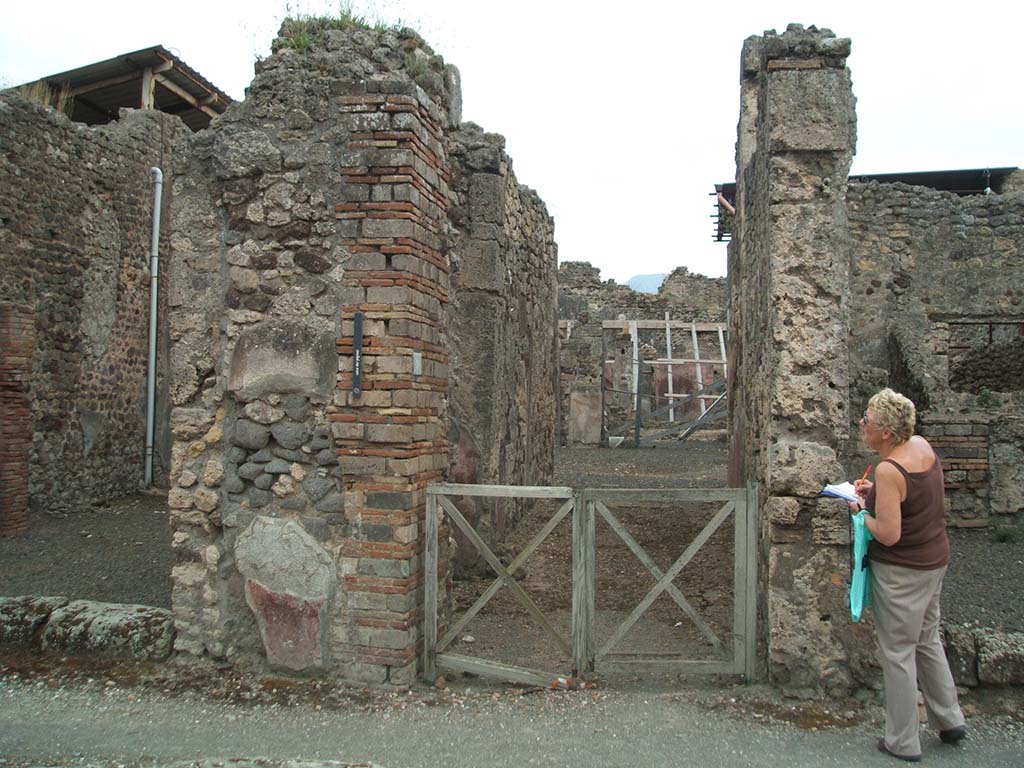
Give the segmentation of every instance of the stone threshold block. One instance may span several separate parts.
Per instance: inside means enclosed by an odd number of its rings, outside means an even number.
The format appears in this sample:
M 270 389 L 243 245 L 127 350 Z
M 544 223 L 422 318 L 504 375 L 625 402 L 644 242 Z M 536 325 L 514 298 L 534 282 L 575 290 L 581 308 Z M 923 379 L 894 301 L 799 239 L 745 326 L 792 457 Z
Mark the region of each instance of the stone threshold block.
M 49 597 L 21 596 L 17 597 L 0 597 L 0 644 L 73 654 L 94 653 L 122 659 L 160 661 L 170 658 L 174 637 L 174 621 L 170 611 L 149 606 L 105 603 L 83 600 L 72 601 L 60 596 Z

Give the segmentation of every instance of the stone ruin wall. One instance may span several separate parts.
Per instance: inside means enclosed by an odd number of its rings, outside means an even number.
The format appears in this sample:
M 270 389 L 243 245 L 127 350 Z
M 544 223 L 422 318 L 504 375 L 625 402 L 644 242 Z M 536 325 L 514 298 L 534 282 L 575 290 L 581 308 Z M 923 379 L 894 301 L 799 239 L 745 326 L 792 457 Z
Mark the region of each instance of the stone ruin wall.
M 28 502 L 37 511 L 71 511 L 84 505 L 137 491 L 143 480 L 150 285 L 149 272 L 153 195 L 150 167 L 168 168 L 172 145 L 188 131 L 179 119 L 162 113 L 122 110 L 120 121 L 96 128 L 75 124 L 59 112 L 32 104 L 9 92 L 0 94 L 0 375 L 4 447 L 0 451 L 3 516 L 17 505 L 24 528 Z M 153 477 L 164 481 L 171 448 L 166 418 L 158 416 Z M 161 333 L 158 378 L 158 413 L 166 414 L 165 380 L 168 339 Z M 163 255 L 168 251 L 169 235 L 164 228 L 160 245 Z
M 570 421 L 571 399 L 599 402 L 602 376 L 606 378 L 605 387 L 630 392 L 635 386 L 632 364 L 632 341 L 628 331 L 618 334 L 602 329 L 602 321 L 622 318 L 629 320 L 663 320 L 667 311 L 673 320 L 705 322 L 724 322 L 726 318 L 727 287 L 725 278 L 711 278 L 689 272 L 686 267 L 676 268 L 664 281 L 657 294 L 645 294 L 611 281 L 601 281 L 599 270 L 585 262 L 562 262 L 558 271 L 560 352 L 560 444 L 567 445 L 582 441 Z M 633 406 L 630 396 L 609 393 L 604 404 L 609 424 L 626 420 Z M 667 348 L 665 330 L 643 330 L 639 338 L 648 356 L 663 357 Z M 693 367 L 673 366 L 674 392 L 686 391 L 697 380 Z M 698 340 L 702 359 L 719 359 L 721 355 L 718 338 L 702 333 Z M 692 354 L 692 343 L 689 333 L 673 334 L 673 351 L 675 356 Z M 602 365 L 602 340 L 604 336 L 606 358 L 613 361 L 607 368 Z M 705 384 L 715 375 L 709 367 L 705 371 Z
M 460 128 L 458 75 L 412 34 L 314 28 L 315 44 L 300 54 L 277 39 L 274 55 L 260 64 L 246 101 L 233 107 L 180 151 L 175 182 L 173 452 L 172 522 L 177 563 L 172 576 L 178 651 L 249 663 L 378 683 L 409 684 L 416 674 L 423 592 L 422 539 L 426 485 L 443 479 L 449 468 L 449 414 L 460 417 L 458 429 L 478 440 L 529 439 L 529 446 L 507 446 L 505 462 L 482 456 L 479 483 L 550 475 L 553 457 L 543 429 L 554 391 L 542 374 L 554 368 L 554 320 L 530 302 L 553 301 L 553 245 L 550 222 L 539 200 L 518 188 L 503 152 L 472 128 Z M 471 331 L 496 333 L 502 344 L 488 362 L 458 349 L 466 374 L 453 375 L 447 335 L 458 321 L 458 337 L 471 347 Z M 537 399 L 524 402 L 523 382 L 495 380 L 494 373 L 513 371 L 526 347 L 535 355 Z M 501 306 L 510 323 L 472 328 L 473 304 Z M 362 394 L 353 392 L 356 314 L 362 321 Z M 441 526 L 440 595 L 450 581 L 447 527 Z
M 1021 197 L 1018 174 L 992 196 L 959 198 L 949 193 L 898 184 L 847 181 L 854 144 L 854 100 L 845 61 L 851 43 L 826 31 L 792 25 L 785 33 L 747 39 L 743 49 L 735 234 L 730 250 L 731 369 L 730 480 L 759 482 L 761 509 L 760 629 L 766 639 L 765 668 L 772 682 L 789 691 L 837 692 L 880 682 L 869 622 L 849 623 L 846 604 L 849 536 L 842 507 L 817 495 L 824 483 L 856 476 L 871 459 L 860 444 L 857 421 L 870 395 L 888 384 L 910 395 L 919 405 L 920 429 L 936 446 L 945 467 L 953 524 L 975 525 L 985 513 L 1020 511 L 1020 376 L 1015 373 L 1021 357 Z
M 486 133 L 473 124 L 464 124 L 450 138 L 449 156 L 453 171 L 453 205 L 449 216 L 455 228 L 451 241 L 452 301 L 446 318 L 453 379 L 449 402 L 449 440 L 452 450 L 451 482 L 544 485 L 552 480 L 556 414 L 556 370 L 552 363 L 557 354 L 556 281 L 557 249 L 554 240 L 554 223 L 536 192 L 518 184 L 501 136 Z M 464 498 L 456 504 L 488 544 L 494 546 L 524 512 L 524 500 Z M 457 530 L 456 574 L 489 570 L 482 557 Z
M 990 514 L 1003 515 L 1024 511 L 1024 400 L 1020 397 L 1024 386 L 1024 191 L 1013 191 L 1024 175 L 1019 171 L 992 195 L 959 197 L 951 193 L 901 184 L 851 183 L 847 194 L 853 251 L 851 261 L 851 365 L 856 372 L 851 395 L 853 412 L 861 413 L 869 395 L 887 383 L 911 395 L 921 410 L 921 430 L 942 456 L 952 523 L 963 526 L 986 525 Z M 850 454 L 857 455 L 858 436 L 855 429 Z
M 760 585 L 766 599 L 759 607 L 759 622 L 767 642 L 767 676 L 785 689 L 846 692 L 869 663 L 873 645 L 863 625 L 848 622 L 843 574 L 847 573 L 847 526 L 841 509 L 817 496 L 824 483 L 845 476 L 835 448 L 849 437 L 849 381 L 847 352 L 849 248 L 844 194 L 855 141 L 854 101 L 845 61 L 851 43 L 824 31 L 793 25 L 782 35 L 771 32 L 745 42 L 742 57 L 742 95 L 737 164 L 737 227 L 730 251 L 732 353 L 738 359 L 731 375 L 731 481 L 759 483 L 761 520 Z

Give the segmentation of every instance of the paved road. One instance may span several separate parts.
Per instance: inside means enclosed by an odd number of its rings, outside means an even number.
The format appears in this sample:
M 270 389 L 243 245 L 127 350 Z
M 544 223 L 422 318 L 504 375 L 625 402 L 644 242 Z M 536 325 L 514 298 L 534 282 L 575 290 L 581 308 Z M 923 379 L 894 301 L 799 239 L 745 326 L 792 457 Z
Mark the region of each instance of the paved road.
M 394 768 L 508 766 L 697 766 L 703 768 L 757 766 L 893 766 L 901 764 L 876 752 L 877 723 L 812 730 L 782 722 L 748 708 L 730 708 L 727 692 L 720 707 L 696 702 L 685 693 L 543 691 L 525 695 L 514 690 L 492 692 L 463 690 L 392 695 L 361 707 L 322 709 L 310 702 L 247 705 L 217 701 L 201 695 L 173 694 L 96 679 L 61 683 L 15 676 L 0 678 L 0 766 L 166 766 L 212 758 L 229 759 L 264 757 L 273 760 L 329 760 Z M 1010 715 L 994 723 L 980 719 L 971 741 L 960 747 L 943 746 L 930 734 L 924 744 L 926 765 L 1019 768 L 1024 764 L 1024 727 Z

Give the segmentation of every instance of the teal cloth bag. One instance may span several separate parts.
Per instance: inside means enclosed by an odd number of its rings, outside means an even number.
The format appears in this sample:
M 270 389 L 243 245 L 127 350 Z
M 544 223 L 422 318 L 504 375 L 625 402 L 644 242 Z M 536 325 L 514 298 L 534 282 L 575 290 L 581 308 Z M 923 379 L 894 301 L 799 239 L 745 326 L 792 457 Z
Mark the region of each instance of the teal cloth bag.
M 866 525 L 864 519 L 868 511 L 863 510 L 851 516 L 853 531 L 853 558 L 849 596 L 851 616 L 854 622 L 859 622 L 863 609 L 871 606 L 870 573 L 867 554 L 868 544 L 873 537 Z

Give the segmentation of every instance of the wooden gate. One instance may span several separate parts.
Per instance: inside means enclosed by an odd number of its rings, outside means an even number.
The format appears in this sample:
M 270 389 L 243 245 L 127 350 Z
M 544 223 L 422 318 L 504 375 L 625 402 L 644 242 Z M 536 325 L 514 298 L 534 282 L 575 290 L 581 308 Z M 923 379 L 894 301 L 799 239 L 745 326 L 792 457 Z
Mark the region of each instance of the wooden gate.
M 586 489 L 579 496 L 580 517 L 578 551 L 583 564 L 579 579 L 574 579 L 574 632 L 579 625 L 578 661 L 581 669 L 598 671 L 612 663 L 656 664 L 684 674 L 735 674 L 751 680 L 755 662 L 756 590 L 756 485 L 744 488 L 692 489 Z M 607 637 L 598 645 L 595 629 L 595 566 L 604 555 L 595 547 L 597 525 L 607 525 L 645 569 L 654 583 L 624 619 L 606 630 Z M 702 548 L 731 518 L 732 526 L 732 614 L 724 632 L 713 627 L 674 583 Z M 616 507 L 631 507 L 641 515 L 661 515 L 674 524 L 682 525 L 681 517 L 673 506 L 684 502 L 711 505 L 714 512 L 707 521 L 697 521 L 698 532 L 664 572 L 626 527 L 616 512 Z M 667 595 L 683 617 L 690 621 L 710 648 L 711 658 L 693 658 L 691 654 L 675 651 L 620 651 L 620 643 L 662 594 Z
M 676 672 L 691 674 L 735 674 L 750 680 L 754 675 L 756 604 L 756 487 L 701 489 L 585 489 L 577 492 L 570 488 L 435 484 L 427 488 L 425 547 L 424 678 L 432 681 L 439 671 L 464 672 L 526 684 L 548 685 L 559 676 L 583 677 L 616 663 L 669 665 Z M 448 649 L 473 618 L 503 588 L 508 588 L 517 601 L 572 661 L 572 670 L 544 670 L 452 653 Z M 559 500 L 563 503 L 515 558 L 505 566 L 464 517 L 450 498 L 464 496 Z M 457 621 L 438 638 L 438 529 L 443 517 L 447 517 L 469 540 L 497 575 L 491 585 Z M 596 566 L 601 555 L 596 548 L 597 524 L 607 525 L 644 567 L 655 584 L 598 646 L 595 631 Z M 572 603 L 571 638 L 559 631 L 516 580 L 515 574 L 555 528 L 572 514 Z M 727 635 L 721 637 L 674 583 L 701 548 L 732 518 L 732 616 Z M 672 515 L 671 506 L 684 502 L 721 505 L 687 546 L 664 572 L 631 534 L 615 512 L 620 506 L 639 508 L 649 515 Z M 694 659 L 681 652 L 638 653 L 619 650 L 620 643 L 662 593 L 667 595 L 713 649 L 713 658 Z

